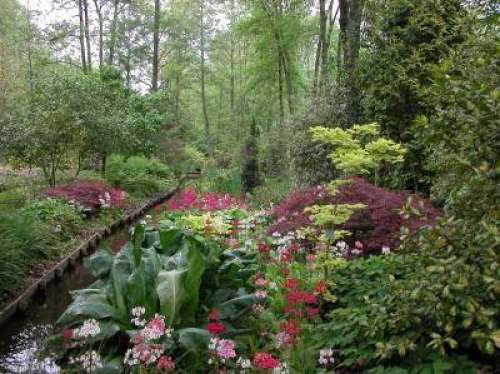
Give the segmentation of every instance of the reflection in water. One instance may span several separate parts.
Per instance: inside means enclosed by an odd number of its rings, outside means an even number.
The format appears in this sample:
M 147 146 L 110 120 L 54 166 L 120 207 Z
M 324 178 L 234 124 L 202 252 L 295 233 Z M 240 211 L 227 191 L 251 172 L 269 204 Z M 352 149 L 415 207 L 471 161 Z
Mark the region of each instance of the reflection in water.
M 13 338 L 13 342 L 10 348 L 10 353 L 1 358 L 0 369 L 4 370 L 8 373 L 38 373 L 55 374 L 61 372 L 58 366 L 50 356 L 46 357 L 41 357 L 40 353 L 43 348 L 43 341 L 53 333 L 53 326 L 40 324 L 28 327 Z
M 24 314 L 17 314 L 2 326 L 0 330 L 0 373 L 16 373 L 51 374 L 60 372 L 59 368 L 47 353 L 42 353 L 44 347 L 43 343 L 45 339 L 53 334 L 55 322 L 64 311 L 71 301 L 70 291 L 87 287 L 95 280 L 86 270 L 82 264 L 77 264 L 74 268 L 66 272 L 61 280 L 50 283 L 44 294 L 37 294 L 35 299 L 28 309 Z M 111 236 L 100 246 L 109 248 L 114 252 L 118 252 L 128 239 L 128 229 L 124 228 Z

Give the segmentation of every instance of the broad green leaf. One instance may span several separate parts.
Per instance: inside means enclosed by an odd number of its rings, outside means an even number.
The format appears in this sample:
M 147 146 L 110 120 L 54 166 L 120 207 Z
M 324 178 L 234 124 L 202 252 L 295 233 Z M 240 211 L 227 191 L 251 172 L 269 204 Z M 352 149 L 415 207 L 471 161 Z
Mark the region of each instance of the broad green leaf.
M 68 325 L 80 320 L 91 318 L 98 320 L 106 318 L 111 318 L 116 320 L 120 320 L 120 316 L 117 309 L 113 307 L 102 290 L 99 290 L 92 294 L 79 295 L 75 299 L 57 321 L 57 325 Z
M 205 270 L 205 260 L 197 246 L 189 246 L 187 255 L 188 263 L 188 271 L 186 274 L 184 281 L 184 285 L 186 292 L 185 304 L 183 308 L 183 316 L 186 316 L 186 320 L 194 321 L 195 315 L 198 308 L 200 286 L 202 277 Z
M 177 319 L 179 311 L 186 297 L 184 286 L 184 277 L 187 270 L 171 270 L 169 271 L 160 271 L 156 281 L 156 291 L 159 299 L 161 312 L 165 317 L 169 325 L 172 325 Z
M 142 246 L 144 241 L 145 233 L 145 228 L 144 226 L 139 224 L 135 226 L 133 238 L 133 253 L 135 266 L 138 266 L 141 260 L 142 254 Z
M 210 334 L 207 330 L 198 328 L 185 328 L 178 330 L 180 344 L 184 346 L 188 351 L 194 352 L 205 351 L 209 343 L 211 338 Z
M 96 278 L 100 278 L 107 275 L 111 270 L 114 258 L 113 254 L 107 250 L 98 250 L 95 254 L 91 256 L 85 264 L 86 269 Z

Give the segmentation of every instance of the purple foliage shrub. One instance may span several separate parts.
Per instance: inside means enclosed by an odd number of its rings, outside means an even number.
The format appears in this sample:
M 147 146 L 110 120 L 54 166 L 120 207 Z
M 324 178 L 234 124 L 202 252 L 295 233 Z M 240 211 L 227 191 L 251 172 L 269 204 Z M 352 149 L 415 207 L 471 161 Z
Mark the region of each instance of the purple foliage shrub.
M 117 188 L 114 188 L 103 182 L 94 180 L 88 180 L 84 181 L 77 181 L 57 186 L 47 190 L 47 195 L 51 197 L 62 198 L 70 202 L 74 202 L 79 204 L 86 208 L 96 211 L 105 207 L 114 207 L 118 206 L 123 202 L 125 195 L 123 191 Z
M 398 248 L 400 242 L 399 238 L 401 225 L 406 224 L 413 233 L 417 228 L 425 224 L 433 223 L 440 214 L 439 210 L 433 207 L 428 200 L 405 191 L 390 191 L 373 185 L 359 177 L 352 177 L 350 183 L 342 186 L 336 196 L 331 196 L 327 191 L 325 186 L 310 187 L 303 190 L 294 192 L 286 199 L 276 206 L 273 212 L 276 221 L 268 229 L 269 235 L 274 232 L 285 233 L 299 228 L 313 225 L 308 214 L 304 212 L 304 208 L 317 204 L 361 203 L 367 206 L 363 209 L 355 213 L 351 218 L 342 228 L 350 231 L 354 234 L 346 240 L 352 246 L 356 240 L 363 242 L 364 253 L 378 251 L 384 246 L 388 246 L 392 249 Z M 413 206 L 418 209 L 421 202 L 423 204 L 422 218 L 413 218 L 406 222 L 400 212 L 409 196 L 413 196 Z

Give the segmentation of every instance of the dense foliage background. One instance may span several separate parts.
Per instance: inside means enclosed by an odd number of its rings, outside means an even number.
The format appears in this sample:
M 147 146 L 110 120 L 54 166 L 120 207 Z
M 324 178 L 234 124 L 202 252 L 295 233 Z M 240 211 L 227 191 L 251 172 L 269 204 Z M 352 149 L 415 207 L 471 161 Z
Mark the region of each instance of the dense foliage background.
M 269 355 L 273 344 L 257 337 L 241 343 L 259 364 L 288 362 L 294 370 L 304 364 L 305 372 L 318 372 L 317 349 L 327 347 L 328 364 L 320 369 L 384 372 L 494 372 L 500 346 L 498 319 L 500 288 L 500 86 L 499 4 L 494 0 L 154 0 L 45 0 L 46 10 L 16 0 L 0 0 L 0 303 L 13 297 L 36 266 L 58 258 L 80 237 L 122 215 L 138 201 L 169 190 L 187 172 L 201 172 L 195 187 L 173 200 L 162 226 L 137 235 L 141 242 L 129 243 L 118 258 L 102 252 L 91 266 L 113 296 L 111 302 L 102 287 L 94 297 L 106 307 L 114 329 L 102 338 L 112 356 L 114 338 L 125 351 L 131 310 L 137 300 L 150 303 L 146 316 L 160 324 L 154 312 L 162 312 L 172 325 L 196 329 L 184 331 L 180 346 L 193 357 L 192 334 L 210 338 L 198 325 L 207 319 L 208 309 L 223 303 L 227 309 L 222 317 L 241 330 L 282 332 L 297 329 L 284 305 L 290 293 L 288 273 L 303 317 L 303 340 L 278 358 Z M 268 286 L 251 284 L 259 278 L 279 279 L 279 291 L 266 289 L 272 296 L 262 319 L 234 321 L 236 313 L 248 311 L 256 293 Z M 187 295 L 177 307 L 188 313 L 185 321 L 166 294 L 172 284 L 185 286 Z M 74 327 L 83 316 L 70 308 L 61 321 Z M 236 235 L 240 218 L 251 244 Z M 208 292 L 213 284 L 227 291 L 226 297 Z M 84 292 L 77 301 L 93 307 Z M 237 248 L 244 249 L 233 256 L 226 251 Z M 321 281 L 321 293 L 314 291 L 316 281 Z M 312 273 L 312 262 L 323 271 Z M 146 296 L 146 287 L 158 291 Z M 221 226 L 215 235 L 212 222 Z M 257 208 L 269 209 L 261 217 Z M 206 369 L 207 363 L 191 363 Z

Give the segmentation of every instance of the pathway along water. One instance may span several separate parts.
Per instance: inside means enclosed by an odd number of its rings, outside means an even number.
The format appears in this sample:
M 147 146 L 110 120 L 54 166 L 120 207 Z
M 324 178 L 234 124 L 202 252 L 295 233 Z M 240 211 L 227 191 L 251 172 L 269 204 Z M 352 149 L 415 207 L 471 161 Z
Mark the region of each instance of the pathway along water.
M 87 271 L 81 262 L 72 269 L 64 273 L 62 279 L 50 283 L 43 294 L 37 294 L 32 304 L 25 313 L 15 315 L 0 328 L 0 373 L 32 373 L 41 374 L 58 373 L 54 368 L 54 362 L 48 357 L 39 357 L 43 346 L 43 340 L 54 332 L 54 323 L 64 311 L 71 301 L 70 291 L 83 288 L 91 284 L 95 280 Z M 111 235 L 98 246 L 100 247 L 107 246 L 116 254 L 129 238 L 129 227 L 124 227 Z

